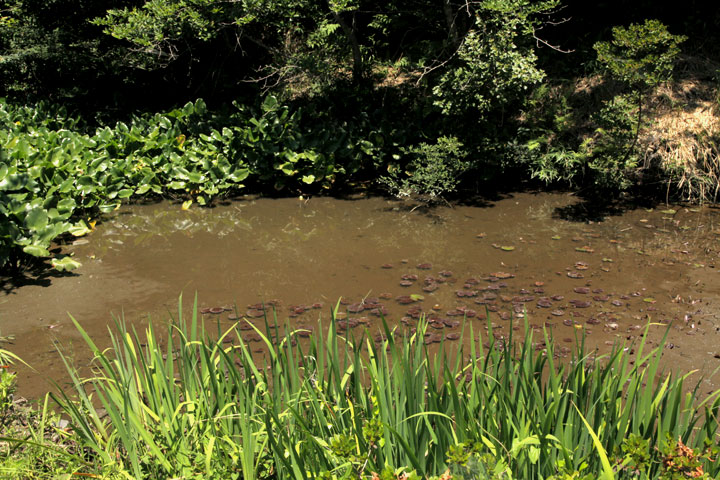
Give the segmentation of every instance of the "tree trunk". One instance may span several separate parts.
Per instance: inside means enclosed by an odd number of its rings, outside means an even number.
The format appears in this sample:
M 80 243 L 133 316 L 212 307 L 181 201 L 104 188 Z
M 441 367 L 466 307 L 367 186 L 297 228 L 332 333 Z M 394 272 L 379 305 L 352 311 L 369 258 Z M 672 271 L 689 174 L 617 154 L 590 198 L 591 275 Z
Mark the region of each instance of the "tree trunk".
M 457 28 L 455 21 L 455 17 L 453 13 L 451 2 L 450 0 L 443 0 L 443 8 L 446 22 L 448 29 L 448 35 L 453 47 L 456 48 L 459 44 L 459 40 Z
M 353 59 L 352 79 L 355 84 L 361 83 L 363 76 L 363 71 L 364 67 L 362 55 L 355 31 L 354 20 L 352 26 L 351 26 L 343 19 L 339 12 L 331 9 L 334 19 L 341 27 L 351 47 Z

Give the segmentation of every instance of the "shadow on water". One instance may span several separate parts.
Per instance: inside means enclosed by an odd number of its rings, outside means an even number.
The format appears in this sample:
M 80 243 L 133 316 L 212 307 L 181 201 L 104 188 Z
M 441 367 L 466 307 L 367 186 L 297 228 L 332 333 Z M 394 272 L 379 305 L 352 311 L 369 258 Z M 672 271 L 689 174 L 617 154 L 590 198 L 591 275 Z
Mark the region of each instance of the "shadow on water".
M 581 194 L 577 195 L 578 202 L 573 203 L 555 208 L 553 215 L 554 218 L 577 223 L 600 222 L 605 220 L 609 217 L 618 217 L 639 208 L 656 208 L 660 202 L 649 198 L 640 196 L 628 198 L 603 198 L 594 193 L 585 195 Z
M 79 274 L 71 272 L 62 272 L 54 269 L 46 262 L 38 262 L 32 265 L 27 266 L 16 272 L 8 272 L 4 271 L 0 272 L 0 292 L 7 296 L 13 294 L 19 289 L 23 287 L 32 286 L 49 287 L 52 285 L 52 281 L 59 278 L 75 277 Z

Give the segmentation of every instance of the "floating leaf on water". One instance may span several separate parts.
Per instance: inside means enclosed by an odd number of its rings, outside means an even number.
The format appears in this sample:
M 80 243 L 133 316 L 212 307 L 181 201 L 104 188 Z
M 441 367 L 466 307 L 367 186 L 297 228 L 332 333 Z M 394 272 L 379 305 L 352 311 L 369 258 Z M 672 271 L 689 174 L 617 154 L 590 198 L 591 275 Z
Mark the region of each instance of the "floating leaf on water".
M 502 247 L 498 244 L 494 243 L 490 245 L 493 246 L 491 247 L 498 249 L 499 249 Z
M 515 247 L 513 246 L 500 246 L 501 250 L 506 251 L 511 251 L 515 250 Z
M 611 263 L 613 262 L 613 259 L 605 257 L 603 259 L 602 257 L 602 262 Z
M 561 236 L 560 235 L 556 235 L 551 237 L 552 240 L 560 240 L 561 238 Z
M 411 294 L 410 297 L 413 301 L 420 301 L 424 300 L 424 296 L 419 294 Z
M 516 275 L 505 272 L 494 272 L 489 275 L 491 276 L 500 279 L 509 279 L 514 277 Z M 469 279 L 466 283 L 470 283 Z
M 650 220 L 646 219 L 640 219 L 639 222 L 644 223 L 646 223 Z
M 647 303 L 655 303 L 656 301 L 655 299 L 651 297 L 648 297 L 643 299 L 643 301 Z
M 609 272 L 610 270 L 609 268 L 605 267 L 601 267 L 600 270 L 602 270 L 604 272 Z
M 82 219 L 76 224 L 69 228 L 69 233 L 76 237 L 80 237 L 85 235 L 91 232 L 92 227 L 88 227 L 86 223 Z
M 703 264 L 695 263 L 693 266 L 696 268 L 703 268 L 706 266 Z
M 359 304 L 353 304 L 349 305 L 346 307 L 348 312 L 353 313 L 358 313 L 363 311 L 365 307 L 362 303 L 357 303 Z
M 700 209 L 694 208 L 690 208 L 689 211 L 695 213 L 701 212 L 700 211 Z
M 672 209 L 668 209 L 666 210 L 662 210 L 661 213 L 670 215 L 674 215 L 676 212 L 676 210 Z
M 66 256 L 61 259 L 52 258 L 51 262 L 52 266 L 57 270 L 62 271 L 69 271 L 73 270 L 82 266 L 81 263 L 74 260 L 69 256 Z
M 588 253 L 593 253 L 594 251 L 594 249 L 593 249 L 588 246 L 585 246 L 581 247 L 576 247 L 575 250 L 579 252 Z
M 428 270 L 432 268 L 432 265 L 429 263 L 421 263 L 417 265 L 416 264 L 416 268 L 423 270 Z
M 476 238 L 482 238 L 486 237 L 486 233 L 480 233 L 476 235 Z
M 678 228 L 681 230 L 689 230 L 691 227 L 684 225 Z
M 181 209 L 184 210 L 189 210 L 189 209 L 193 202 L 192 198 L 191 200 L 188 200 L 182 203 Z

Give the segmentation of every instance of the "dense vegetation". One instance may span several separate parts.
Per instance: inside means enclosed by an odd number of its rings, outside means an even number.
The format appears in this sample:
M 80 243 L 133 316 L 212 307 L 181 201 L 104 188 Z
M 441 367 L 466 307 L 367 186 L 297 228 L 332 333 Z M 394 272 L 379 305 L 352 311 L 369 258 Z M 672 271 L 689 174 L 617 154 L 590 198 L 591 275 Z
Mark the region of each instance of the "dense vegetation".
M 570 2 L 566 0 L 271 0 L 0 0 L 0 270 L 17 272 L 38 258 L 63 271 L 80 265 L 52 246 L 89 233 L 100 216 L 136 199 L 166 196 L 186 209 L 247 192 L 300 194 L 370 188 L 422 202 L 482 192 L 490 185 L 517 185 L 528 182 L 573 188 L 596 199 L 638 194 L 694 201 L 715 200 L 720 186 L 717 58 L 720 11 L 707 2 L 678 3 L 647 1 Z M 717 394 L 698 407 L 693 393 L 683 396 L 685 377 L 657 376 L 659 353 L 636 346 L 635 363 L 620 346 L 598 364 L 580 348 L 571 364 L 556 365 L 551 340 L 536 354 L 529 332 L 521 346 L 472 340 L 473 350 L 433 361 L 418 334 L 398 341 L 388 330 L 386 342 L 345 342 L 334 333 L 296 345 L 293 332 L 262 331 L 268 369 L 254 364 L 245 342 L 229 346 L 218 335 L 241 337 L 239 330 L 209 335 L 197 325 L 195 314 L 189 324 L 180 315 L 166 337 L 151 331 L 141 340 L 121 326 L 112 351 L 96 351 L 98 374 L 87 383 L 73 370 L 79 404 L 59 393 L 56 399 L 72 422 L 69 430 L 46 408 L 24 411 L 10 400 L 15 381 L 6 366 L 15 358 L 0 349 L 0 450 L 1 473 L 17 477 L 218 478 L 554 478 L 713 478 L 720 474 L 716 459 Z
M 485 335 L 481 321 L 468 321 L 463 334 L 469 337 L 469 347 L 433 352 L 424 343 L 425 324 L 421 321 L 413 331 L 392 330 L 375 339 L 338 335 L 334 320 L 313 335 L 307 330 L 287 331 L 276 326 L 273 319 L 254 325 L 254 344 L 247 341 L 245 321 L 224 331 L 202 325 L 195 308 L 187 319 L 181 309 L 165 334 L 150 328 L 141 336 L 118 321 L 110 350 L 100 350 L 76 323 L 95 356 L 93 373 L 85 377 L 65 358 L 75 389 L 54 396 L 72 426 L 53 419 L 46 406 L 25 427 L 17 420 L 17 406 L 0 404 L 0 425 L 5 426 L 10 438 L 0 438 L 0 466 L 6 478 L 48 477 L 60 474 L 105 478 L 302 479 L 551 479 L 555 480 L 716 478 L 720 471 L 716 434 L 720 399 L 718 391 L 700 403 L 686 376 L 676 376 L 658 370 L 663 345 L 648 352 L 643 339 L 633 345 L 618 345 L 606 356 L 596 358 L 579 343 L 571 359 L 559 360 L 554 342 L 545 333 L 539 338 L 526 326 L 523 338 L 495 341 L 491 328 Z M 0 379 L 10 375 L 0 370 Z
M 421 1 L 336 0 L 324 2 L 302 0 L 222 2 L 207 0 L 52 0 L 2 0 L 0 8 L 0 144 L 0 268 L 18 269 L 32 257 L 48 258 L 50 242 L 65 235 L 83 235 L 99 215 L 136 196 L 161 195 L 181 199 L 184 207 L 251 190 L 295 194 L 331 190 L 346 191 L 359 183 L 423 201 L 484 190 L 486 183 L 514 185 L 531 180 L 570 186 L 599 197 L 626 192 L 696 200 L 714 199 L 717 192 L 717 95 L 713 46 L 720 15 L 706 6 L 680 11 L 670 2 L 639 2 L 631 9 L 619 1 L 583 6 L 552 0 Z M 50 261 L 61 270 L 77 266 L 73 259 L 55 256 Z M 684 71 L 672 77 L 679 60 Z

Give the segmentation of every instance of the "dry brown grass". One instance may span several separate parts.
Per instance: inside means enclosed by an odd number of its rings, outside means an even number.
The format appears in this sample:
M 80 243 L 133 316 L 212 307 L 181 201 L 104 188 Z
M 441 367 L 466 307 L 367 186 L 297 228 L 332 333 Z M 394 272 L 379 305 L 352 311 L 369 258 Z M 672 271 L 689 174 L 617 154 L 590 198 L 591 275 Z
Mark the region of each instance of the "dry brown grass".
M 718 87 L 715 75 L 720 69 L 720 65 L 706 59 L 683 57 L 676 69 L 675 79 L 658 87 L 649 100 L 650 124 L 642 130 L 641 143 L 645 148 L 646 165 L 656 161 L 664 169 L 674 173 L 668 184 L 668 192 L 674 184 L 687 201 L 716 201 L 720 190 L 720 150 L 717 143 L 720 138 L 720 113 L 718 107 Z

